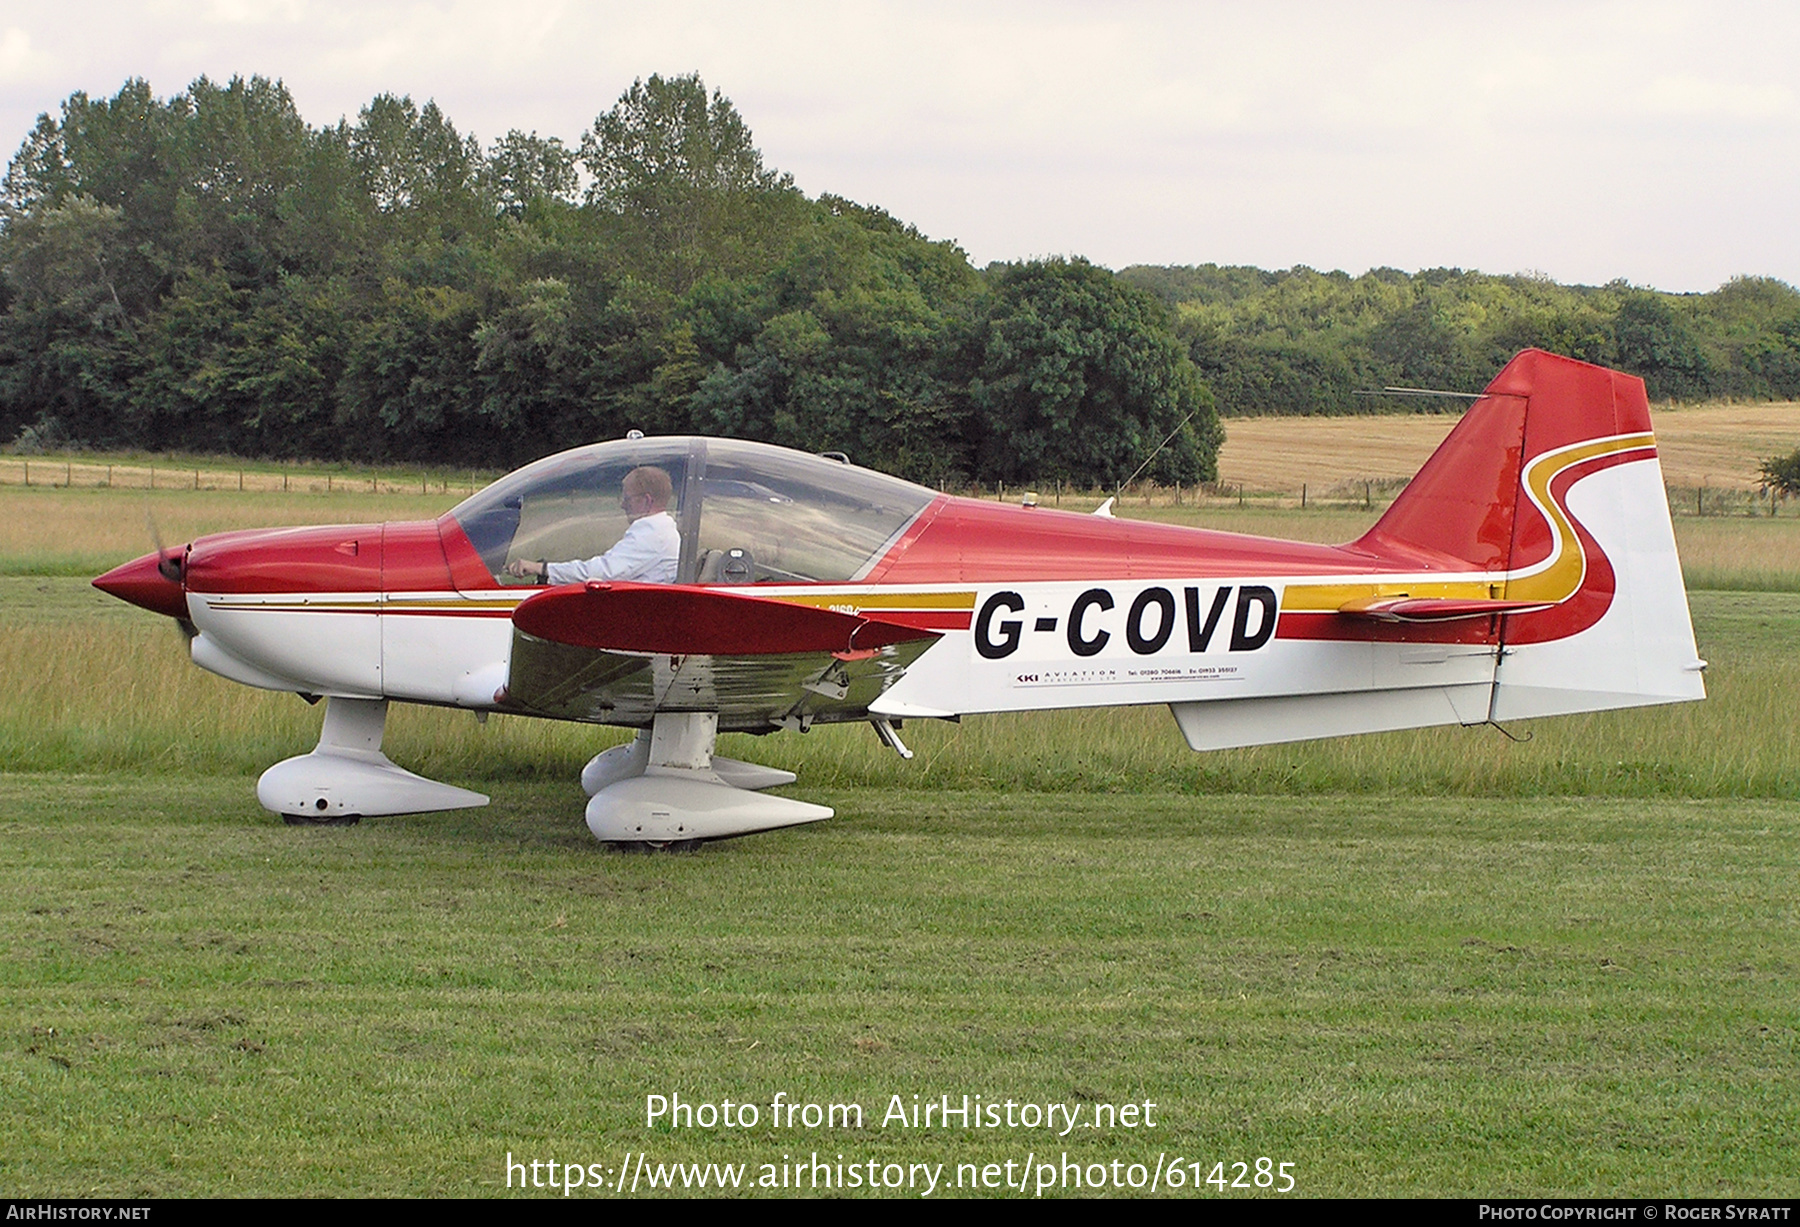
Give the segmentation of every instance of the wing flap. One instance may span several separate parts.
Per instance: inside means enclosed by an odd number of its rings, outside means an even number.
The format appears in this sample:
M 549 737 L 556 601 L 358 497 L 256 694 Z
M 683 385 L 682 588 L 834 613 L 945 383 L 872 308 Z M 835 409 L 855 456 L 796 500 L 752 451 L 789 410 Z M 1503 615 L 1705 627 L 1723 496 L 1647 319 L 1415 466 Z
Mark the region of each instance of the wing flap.
M 628 654 L 576 647 L 535 638 L 515 629 L 506 701 L 509 708 L 560 719 L 636 727 L 648 726 L 658 710 L 717 711 L 721 731 L 764 731 L 787 720 L 830 722 L 866 718 L 868 711 L 930 644 L 931 640 L 916 640 L 863 653 L 816 652 L 743 656 Z

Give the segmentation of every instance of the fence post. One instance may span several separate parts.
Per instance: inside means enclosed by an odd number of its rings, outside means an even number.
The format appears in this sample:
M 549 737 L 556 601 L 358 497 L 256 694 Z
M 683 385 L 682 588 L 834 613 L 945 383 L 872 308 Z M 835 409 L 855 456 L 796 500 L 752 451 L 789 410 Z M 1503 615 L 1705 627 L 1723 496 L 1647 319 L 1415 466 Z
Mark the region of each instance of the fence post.
M 1307 487 L 1306 483 L 1303 483 L 1301 497 L 1301 509 L 1305 509 L 1307 505 Z
M 24 486 L 30 488 L 29 460 L 24 460 Z

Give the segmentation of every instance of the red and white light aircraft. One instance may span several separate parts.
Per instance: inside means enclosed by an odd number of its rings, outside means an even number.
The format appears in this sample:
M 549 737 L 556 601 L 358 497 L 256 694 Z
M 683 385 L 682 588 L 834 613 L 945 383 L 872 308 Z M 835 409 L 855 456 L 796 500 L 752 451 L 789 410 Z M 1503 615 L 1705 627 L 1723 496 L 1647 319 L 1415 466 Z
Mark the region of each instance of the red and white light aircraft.
M 244 684 L 328 698 L 318 747 L 263 774 L 258 800 L 296 822 L 484 805 L 487 797 L 405 772 L 379 752 L 388 703 L 396 700 L 637 728 L 635 741 L 600 754 L 583 771 L 589 829 L 604 842 L 686 843 L 819 820 L 831 809 L 761 793 L 794 775 L 714 755 L 719 731 L 804 730 L 818 722 L 868 721 L 902 755 L 901 720 L 1051 708 L 1166 703 L 1194 750 L 1702 699 L 1704 692 L 1643 385 L 1636 377 L 1528 350 L 1509 362 L 1374 528 L 1351 544 L 1324 546 L 955 498 L 832 459 L 736 440 L 637 436 L 554 455 L 510 475 L 434 521 L 222 533 L 135 560 L 94 581 L 102 590 L 189 624 L 194 663 Z M 680 548 L 676 584 L 591 581 L 544 588 L 509 577 L 509 562 L 594 556 L 621 536 L 624 475 L 646 465 L 670 475 Z

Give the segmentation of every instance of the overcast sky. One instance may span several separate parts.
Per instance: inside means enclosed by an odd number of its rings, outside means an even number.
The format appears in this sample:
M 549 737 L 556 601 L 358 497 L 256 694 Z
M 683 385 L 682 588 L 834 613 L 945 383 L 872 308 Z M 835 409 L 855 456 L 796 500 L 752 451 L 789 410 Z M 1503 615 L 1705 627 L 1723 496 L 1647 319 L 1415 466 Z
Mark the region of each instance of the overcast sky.
M 309 123 L 332 124 L 383 91 L 437 101 L 458 128 L 489 141 L 512 127 L 574 141 L 638 76 L 696 71 L 737 104 L 766 159 L 811 194 L 827 191 L 881 205 L 934 237 L 956 239 L 977 263 L 1052 254 L 1081 255 L 1104 265 L 1221 263 L 1338 268 L 1461 266 L 1595 284 L 1619 277 L 1669 290 L 1707 290 L 1742 272 L 1800 280 L 1800 5 L 1771 3 L 1133 3 L 991 3 L 867 0 L 831 3 L 389 0 L 0 0 L 0 142 L 11 155 L 35 118 L 77 90 L 108 96 L 135 75 L 166 96 L 199 76 L 263 75 L 284 80 Z

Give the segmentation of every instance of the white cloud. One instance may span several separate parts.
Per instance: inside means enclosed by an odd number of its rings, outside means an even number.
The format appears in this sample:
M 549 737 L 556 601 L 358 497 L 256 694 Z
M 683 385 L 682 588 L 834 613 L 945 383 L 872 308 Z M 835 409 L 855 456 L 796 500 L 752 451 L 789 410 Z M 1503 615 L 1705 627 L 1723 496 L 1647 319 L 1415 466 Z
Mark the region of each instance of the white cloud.
M 241 25 L 292 24 L 305 18 L 306 6 L 304 0 L 208 0 L 202 11 L 205 19 L 215 23 Z
M 548 0 L 158 0 L 67 0 L 59 10 L 0 0 L 0 131 L 18 134 L 74 89 L 110 94 L 127 76 L 146 76 L 165 94 L 196 77 L 255 73 L 283 77 L 309 121 L 329 124 L 383 91 L 436 99 L 459 128 L 491 139 L 514 126 L 573 139 L 638 76 L 698 71 L 739 105 L 771 164 L 794 173 L 803 187 L 876 202 L 936 235 L 960 238 L 978 260 L 1075 251 L 1104 262 L 1254 262 L 1266 265 L 1539 267 L 1562 279 L 1629 278 L 1677 288 L 1707 288 L 1743 270 L 1800 280 L 1800 240 L 1779 205 L 1800 190 L 1800 114 L 1790 68 L 1800 50 L 1800 13 L 1783 4 L 1686 0 L 1472 0 L 1454 5 L 1417 0 L 1352 5 L 1276 0 L 1264 4 L 999 0 L 976 6 L 942 0 L 595 2 Z
M 44 78 L 54 66 L 54 58 L 34 49 L 29 33 L 18 26 L 7 26 L 0 34 L 0 83 L 8 84 L 33 82 Z
M 1698 117 L 1720 117 L 1737 120 L 1795 119 L 1796 99 L 1792 88 L 1776 82 L 1756 83 L 1709 79 L 1690 74 L 1658 76 L 1638 94 L 1639 100 L 1646 110 L 1659 115 Z

